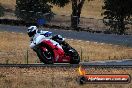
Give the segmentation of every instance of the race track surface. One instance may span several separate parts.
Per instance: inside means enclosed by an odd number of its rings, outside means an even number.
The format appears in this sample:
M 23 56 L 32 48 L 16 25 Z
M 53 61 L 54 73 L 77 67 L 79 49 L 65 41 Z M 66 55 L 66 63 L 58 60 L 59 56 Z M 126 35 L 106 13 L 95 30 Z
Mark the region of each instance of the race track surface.
M 72 68 L 76 68 L 80 66 L 91 68 L 132 68 L 132 60 L 115 60 L 111 61 L 99 61 L 85 62 L 80 62 L 80 64 L 74 64 L 62 63 L 48 64 L 39 63 L 37 64 L 0 64 L 0 67 L 18 67 L 23 68 L 38 67 L 60 67 L 64 68 L 62 67 Z
M 52 29 L 48 29 L 40 28 L 41 30 L 45 30 L 53 32 L 53 34 L 59 34 L 66 38 L 71 39 L 76 39 L 88 41 L 91 41 L 103 43 L 114 44 L 119 45 L 123 45 L 132 47 L 132 35 L 120 35 L 110 34 L 94 33 L 85 32 L 81 31 L 82 32 L 72 31 L 62 30 Z M 26 27 L 22 26 L 14 26 L 4 25 L 0 25 L 0 31 L 16 32 L 26 33 L 27 29 Z

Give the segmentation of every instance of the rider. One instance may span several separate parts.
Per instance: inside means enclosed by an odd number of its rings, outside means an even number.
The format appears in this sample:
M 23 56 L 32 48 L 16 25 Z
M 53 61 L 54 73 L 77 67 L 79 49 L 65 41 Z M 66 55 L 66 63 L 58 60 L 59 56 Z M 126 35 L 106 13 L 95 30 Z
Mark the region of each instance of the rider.
M 30 26 L 29 28 L 28 26 L 28 31 L 27 32 L 29 36 L 30 38 L 31 36 L 31 41 L 30 39 L 31 43 L 30 46 L 33 50 L 34 48 L 38 43 L 39 45 L 39 40 L 36 40 L 37 37 L 37 39 L 41 38 L 40 39 L 44 37 L 44 35 L 47 39 L 51 39 L 59 43 L 60 45 L 63 44 L 62 49 L 63 47 L 64 51 L 67 51 L 69 45 L 65 42 L 63 37 L 60 35 L 58 35 L 52 36 L 52 32 L 39 30 L 38 29 L 36 26 Z M 38 37 L 39 37 L 40 38 L 38 38 Z

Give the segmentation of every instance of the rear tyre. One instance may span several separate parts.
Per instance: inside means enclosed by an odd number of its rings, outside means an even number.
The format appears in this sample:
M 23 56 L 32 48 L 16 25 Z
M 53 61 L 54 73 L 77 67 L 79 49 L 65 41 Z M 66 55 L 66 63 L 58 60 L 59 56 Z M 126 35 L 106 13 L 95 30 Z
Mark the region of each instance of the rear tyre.
M 73 48 L 66 42 L 64 41 L 62 44 L 63 49 L 67 55 L 69 55 L 71 57 L 70 62 L 70 64 L 79 64 L 80 60 L 80 57 L 77 51 Z M 70 50 L 70 51 L 69 52 L 69 50 Z
M 70 57 L 71 55 L 70 64 L 79 64 L 80 60 L 80 57 L 77 51 L 73 48 L 70 50 L 72 51 Z

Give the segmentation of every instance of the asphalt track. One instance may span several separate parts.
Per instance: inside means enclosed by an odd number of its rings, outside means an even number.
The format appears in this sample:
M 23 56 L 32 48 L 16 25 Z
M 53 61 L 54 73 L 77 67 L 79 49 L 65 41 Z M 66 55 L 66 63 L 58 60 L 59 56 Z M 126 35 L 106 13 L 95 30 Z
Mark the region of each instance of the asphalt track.
M 88 41 L 98 42 L 103 43 L 114 44 L 119 45 L 123 45 L 127 46 L 132 47 L 132 35 L 120 35 L 110 34 L 96 33 L 82 32 L 84 31 L 79 32 L 75 31 L 59 30 L 55 29 L 47 29 L 41 28 L 42 30 L 46 30 L 54 32 L 52 33 L 55 34 L 59 34 L 66 38 L 72 39 L 76 39 Z M 16 32 L 22 33 L 26 33 L 27 29 L 26 27 L 22 26 L 14 26 L 4 25 L 0 25 L 0 31 Z
M 132 68 L 132 60 L 114 60 L 112 61 L 99 61 L 85 62 L 80 62 L 80 64 L 67 64 L 65 63 L 61 64 L 63 63 L 59 64 L 60 63 L 56 64 L 42 64 L 44 63 L 40 64 L 0 64 L 0 67 L 16 67 L 23 68 L 38 67 L 63 67 L 72 68 L 76 68 L 80 66 L 91 68 Z

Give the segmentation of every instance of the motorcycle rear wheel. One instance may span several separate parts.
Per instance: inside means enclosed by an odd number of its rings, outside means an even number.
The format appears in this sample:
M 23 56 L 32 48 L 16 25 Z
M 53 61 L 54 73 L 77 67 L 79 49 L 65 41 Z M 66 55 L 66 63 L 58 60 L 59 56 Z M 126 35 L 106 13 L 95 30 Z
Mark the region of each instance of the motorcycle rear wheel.
M 74 52 L 71 52 L 71 57 L 70 64 L 79 64 L 80 60 L 80 57 L 77 51 L 73 48 L 71 50 Z

